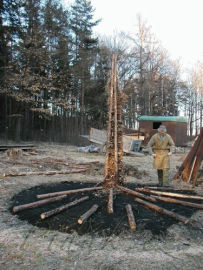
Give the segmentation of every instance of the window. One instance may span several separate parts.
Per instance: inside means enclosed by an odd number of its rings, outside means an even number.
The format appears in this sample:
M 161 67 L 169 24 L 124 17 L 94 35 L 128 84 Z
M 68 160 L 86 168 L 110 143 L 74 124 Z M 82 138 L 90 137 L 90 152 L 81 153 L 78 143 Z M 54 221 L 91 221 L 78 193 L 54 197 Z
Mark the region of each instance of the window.
M 162 123 L 160 122 L 153 122 L 153 129 L 158 129 L 161 124 L 162 126 Z

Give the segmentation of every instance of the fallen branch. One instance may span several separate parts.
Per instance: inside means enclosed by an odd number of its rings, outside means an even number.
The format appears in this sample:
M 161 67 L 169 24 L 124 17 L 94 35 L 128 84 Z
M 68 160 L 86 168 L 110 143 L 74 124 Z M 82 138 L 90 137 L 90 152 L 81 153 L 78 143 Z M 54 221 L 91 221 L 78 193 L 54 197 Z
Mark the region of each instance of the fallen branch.
M 180 198 L 188 199 L 197 200 L 203 201 L 203 197 L 202 196 L 188 195 L 175 193 L 165 192 L 157 191 L 153 191 L 149 189 L 143 188 L 137 188 L 135 189 L 141 192 L 148 193 L 155 195 L 160 195 L 169 197 Z
M 186 218 L 178 214 L 175 214 L 175 213 L 158 206 L 154 204 L 150 203 L 138 198 L 134 198 L 135 202 L 142 204 L 148 208 L 160 213 L 163 214 L 167 215 L 171 217 L 184 223 L 185 224 L 189 222 L 189 219 Z
M 84 172 L 88 169 L 81 169 L 79 170 L 74 170 L 58 171 L 50 171 L 46 172 L 42 171 L 38 172 L 29 172 L 17 173 L 13 173 L 7 174 L 5 173 L 4 172 L 3 177 L 9 177 L 24 176 L 41 175 L 49 175 L 62 174 L 66 174 L 79 173 Z
M 80 203 L 89 199 L 89 196 L 85 196 L 85 197 L 78 199 L 67 204 L 60 207 L 54 209 L 47 212 L 45 212 L 40 215 L 41 219 L 44 219 L 56 214 L 57 214 Z M 65 196 L 67 196 L 66 194 Z
M 152 196 L 158 200 L 170 203 L 180 204 L 181 205 L 195 208 L 199 209 L 203 209 L 203 205 L 202 204 L 198 204 L 184 201 L 171 198 L 159 196 Z
M 44 194 L 37 195 L 38 200 L 39 199 L 46 198 L 54 197 L 62 195 L 68 195 L 77 193 L 81 193 L 89 191 L 100 190 L 104 188 L 102 187 L 89 187 L 91 188 L 86 188 L 73 190 L 69 190 L 57 192 Z
M 26 209 L 39 207 L 39 206 L 50 203 L 59 201 L 67 197 L 67 195 L 62 195 L 64 196 L 60 196 L 47 199 L 39 201 L 34 202 L 27 204 L 17 206 L 13 207 L 13 212 L 15 213 Z
M 96 204 L 95 204 L 86 212 L 78 219 L 78 223 L 81 224 L 93 214 L 96 212 L 99 206 Z
M 107 210 L 109 214 L 112 214 L 113 212 L 113 189 L 112 187 L 109 191 L 108 201 L 108 205 Z
M 136 230 L 136 225 L 133 212 L 132 210 L 132 206 L 129 204 L 128 203 L 125 207 L 127 213 L 129 225 L 131 230 Z
M 156 202 L 156 199 L 145 195 L 141 193 L 137 192 L 127 188 L 117 185 L 117 188 L 121 190 L 122 191 L 135 196 L 138 197 L 145 199 L 152 202 Z

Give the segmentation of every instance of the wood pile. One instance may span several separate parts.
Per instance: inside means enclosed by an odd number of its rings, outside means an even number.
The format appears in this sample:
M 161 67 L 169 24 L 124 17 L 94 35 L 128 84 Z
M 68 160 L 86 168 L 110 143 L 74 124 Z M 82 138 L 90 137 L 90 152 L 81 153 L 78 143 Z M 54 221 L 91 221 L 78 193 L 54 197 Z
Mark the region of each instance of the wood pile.
M 189 183 L 192 183 L 193 187 L 194 186 L 197 184 L 198 172 L 200 168 L 203 158 L 203 127 L 202 127 L 199 135 L 195 140 L 193 145 L 182 164 L 178 170 L 174 178 L 175 179 L 180 179 Z

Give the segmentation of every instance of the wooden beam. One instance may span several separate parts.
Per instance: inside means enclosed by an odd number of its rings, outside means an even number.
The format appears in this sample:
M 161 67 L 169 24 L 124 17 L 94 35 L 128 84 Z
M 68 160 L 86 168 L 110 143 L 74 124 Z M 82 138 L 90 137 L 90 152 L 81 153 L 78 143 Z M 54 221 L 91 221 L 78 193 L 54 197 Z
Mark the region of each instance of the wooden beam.
M 199 209 L 203 209 L 203 204 L 198 204 L 184 201 L 175 199 L 173 198 L 158 196 L 152 196 L 158 200 L 166 202 L 171 203 L 179 204 L 185 206 Z
M 180 188 L 166 187 L 167 186 L 163 187 L 164 186 L 160 187 L 156 186 L 155 187 L 148 186 L 144 187 L 144 188 L 161 191 L 178 191 L 185 192 L 185 191 L 187 192 L 189 191 L 190 192 L 195 190 L 193 188 L 189 188 L 185 189 Z
M 38 201 L 26 204 L 13 207 L 13 212 L 16 213 L 23 210 L 33 208 L 39 207 L 39 206 L 54 202 L 56 202 L 64 199 L 68 196 L 66 195 L 62 195 L 64 196 L 60 196 L 51 198 Z
M 113 212 L 113 189 L 112 187 L 109 191 L 108 201 L 108 205 L 107 210 L 109 214 L 112 214 Z
M 30 172 L 14 173 L 7 173 L 9 174 L 4 173 L 3 176 L 5 177 L 9 177 L 24 176 L 41 175 L 47 175 L 64 174 L 68 174 L 79 173 L 87 171 L 87 169 L 77 169 L 79 170 L 74 170 L 58 171 L 44 171 L 34 172 Z
M 165 209 L 154 204 L 150 203 L 138 198 L 134 198 L 135 202 L 139 203 L 145 206 L 150 209 L 160 213 L 163 214 L 167 215 L 175 219 L 184 223 L 185 224 L 189 222 L 189 219 L 186 218 L 178 214 L 176 214 L 173 212 Z
M 104 188 L 102 187 L 89 187 L 91 188 L 86 188 L 73 190 L 69 190 L 57 192 L 44 194 L 37 195 L 37 198 L 40 199 L 54 197 L 64 195 L 68 195 L 73 194 L 86 192 L 91 191 L 101 190 Z
M 136 188 L 136 190 L 142 192 L 151 194 L 156 195 L 158 195 L 170 197 L 179 198 L 195 200 L 203 201 L 203 197 L 201 196 L 190 195 L 175 193 L 166 192 L 156 191 L 144 188 Z
M 123 187 L 119 185 L 117 185 L 117 188 L 122 191 L 132 195 L 140 198 L 145 199 L 152 202 L 156 202 L 156 199 L 145 195 L 136 191 L 134 191 L 130 189 Z
M 89 199 L 89 196 L 84 196 L 86 197 L 83 197 L 79 199 L 73 201 L 60 207 L 54 209 L 47 212 L 45 212 L 40 215 L 41 219 L 44 219 L 56 214 L 57 214 L 68 209 L 69 208 L 70 208 L 76 205 Z M 65 196 L 67 196 L 66 194 Z
M 133 212 L 132 210 L 132 206 L 129 204 L 128 203 L 125 207 L 127 213 L 129 225 L 131 230 L 136 230 L 136 225 Z
M 90 209 L 81 216 L 78 220 L 78 224 L 81 224 L 92 215 L 96 212 L 99 206 L 96 204 L 94 204 Z

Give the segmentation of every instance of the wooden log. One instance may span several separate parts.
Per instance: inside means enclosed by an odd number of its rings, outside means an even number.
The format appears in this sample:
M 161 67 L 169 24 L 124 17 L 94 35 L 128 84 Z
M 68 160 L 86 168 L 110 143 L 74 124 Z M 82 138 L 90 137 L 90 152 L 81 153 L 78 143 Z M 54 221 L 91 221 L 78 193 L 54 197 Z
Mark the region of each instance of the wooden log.
M 159 195 L 164 196 L 178 198 L 189 199 L 203 201 L 203 197 L 201 196 L 190 195 L 175 193 L 166 192 L 156 191 L 144 188 L 136 188 L 136 190 L 141 192 L 148 193 L 155 195 Z
M 156 202 L 156 199 L 145 195 L 136 191 L 134 191 L 130 189 L 123 187 L 119 185 L 117 185 L 117 188 L 122 191 L 137 197 L 139 197 L 143 199 L 145 199 L 152 202 Z
M 113 189 L 112 187 L 109 191 L 108 201 L 108 205 L 107 210 L 109 214 L 112 214 L 113 212 Z
M 40 207 L 38 206 L 44 205 L 50 203 L 59 201 L 67 197 L 67 195 L 62 195 L 64 196 L 60 196 L 51 198 L 38 201 L 26 204 L 13 207 L 13 212 L 16 213 L 23 210 L 33 208 Z
M 81 224 L 93 214 L 96 212 L 99 206 L 96 204 L 95 204 L 86 212 L 78 219 L 78 223 Z
M 185 224 L 189 222 L 189 219 L 186 218 L 178 214 L 176 214 L 173 212 L 158 206 L 154 204 L 150 203 L 138 198 L 134 198 L 135 202 L 142 204 L 148 208 L 160 213 L 163 214 L 167 215 L 171 217 L 184 223 Z
M 194 158 L 192 166 L 188 180 L 188 184 L 190 182 L 191 178 L 194 168 L 197 157 L 196 155 L 195 158 Z
M 174 177 L 174 179 L 181 178 L 186 181 L 187 180 L 188 180 L 193 162 L 195 156 L 198 156 L 196 162 L 195 167 L 194 169 L 191 177 L 192 179 L 196 177 L 198 169 L 200 165 L 202 160 L 203 150 L 202 151 L 203 147 L 203 126 L 200 130 L 200 134 L 199 135 L 195 141 L 190 151 L 187 155 L 185 159 Z
M 136 225 L 133 212 L 132 210 L 132 206 L 129 204 L 128 203 L 125 207 L 127 213 L 129 225 L 131 230 L 136 230 Z
M 80 203 L 89 199 L 89 196 L 84 196 L 86 197 L 83 197 L 79 199 L 73 201 L 67 204 L 60 207 L 54 209 L 47 212 L 45 212 L 40 215 L 41 219 L 44 219 L 56 214 L 57 214 Z M 66 194 L 65 196 L 67 196 Z
M 188 192 L 189 191 L 193 191 L 193 189 L 192 188 L 184 189 L 179 188 L 167 187 L 156 187 L 158 186 L 153 187 L 149 186 L 150 187 L 145 187 L 145 188 L 154 190 L 158 190 L 159 192 L 159 190 L 164 191 L 183 191 L 181 192 L 185 191 Z
M 88 169 L 77 169 L 79 170 L 74 170 L 58 171 L 50 171 L 44 172 L 46 171 L 34 172 L 30 172 L 14 173 L 7 173 L 9 174 L 4 173 L 3 176 L 5 177 L 9 177 L 24 176 L 41 175 L 49 175 L 62 174 L 66 174 L 79 173 L 84 172 Z
M 68 195 L 77 193 L 81 193 L 91 191 L 100 190 L 104 188 L 102 187 L 89 187 L 91 188 L 86 188 L 73 190 L 69 190 L 57 192 L 44 194 L 37 195 L 37 198 L 40 199 L 54 197 L 64 195 Z
M 179 204 L 185 206 L 199 209 L 203 209 L 203 205 L 202 204 L 198 204 L 184 201 L 175 199 L 173 198 L 164 197 L 160 196 L 152 196 L 158 200 L 166 202 L 171 203 Z

